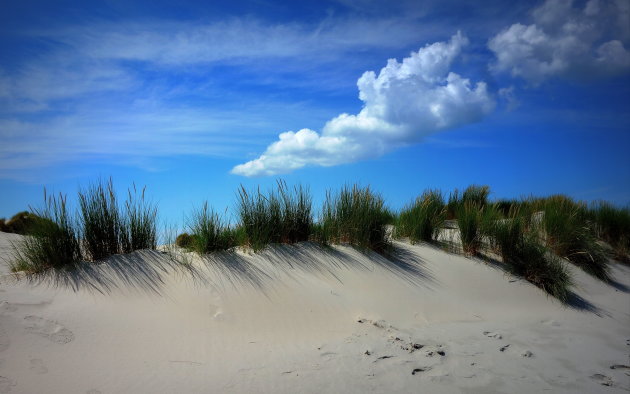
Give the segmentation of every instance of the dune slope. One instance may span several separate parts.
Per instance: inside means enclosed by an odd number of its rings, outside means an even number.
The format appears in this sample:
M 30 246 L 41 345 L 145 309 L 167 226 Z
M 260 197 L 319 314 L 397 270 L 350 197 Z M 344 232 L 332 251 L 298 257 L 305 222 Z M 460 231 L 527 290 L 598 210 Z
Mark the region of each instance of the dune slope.
M 607 393 L 628 392 L 630 385 L 630 268 L 614 263 L 612 284 L 604 284 L 574 269 L 576 288 L 569 307 L 561 304 L 537 288 L 504 272 L 498 265 L 447 253 L 435 247 L 395 242 L 395 253 L 387 258 L 342 246 L 328 249 L 308 243 L 291 246 L 275 246 L 255 255 L 239 252 L 218 254 L 181 266 L 159 251 L 142 251 L 70 272 L 49 273 L 35 278 L 15 277 L 4 266 L 0 284 L 0 393 L 96 393 L 253 392 L 308 393 L 335 392 L 529 393 L 547 390 L 557 393 Z M 20 237 L 0 232 L 0 252 L 7 259 L 9 241 Z

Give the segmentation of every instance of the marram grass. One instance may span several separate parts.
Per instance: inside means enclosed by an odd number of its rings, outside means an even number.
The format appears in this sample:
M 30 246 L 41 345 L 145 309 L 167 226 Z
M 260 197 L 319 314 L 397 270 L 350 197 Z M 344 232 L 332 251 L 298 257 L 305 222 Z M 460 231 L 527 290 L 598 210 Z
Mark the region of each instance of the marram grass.
M 67 206 L 66 197 L 62 195 L 56 196 L 48 196 L 44 193 L 44 207 L 39 210 L 35 210 L 34 214 L 41 218 L 31 227 L 29 235 L 13 245 L 14 259 L 10 262 L 10 267 L 13 272 L 22 271 L 33 273 L 38 273 L 50 268 L 68 268 L 73 266 L 81 260 L 81 252 L 76 223 Z
M 361 187 L 357 185 L 350 186 L 346 185 L 338 193 L 327 192 L 322 211 L 321 217 L 316 230 L 317 240 L 323 244 L 347 243 L 361 248 L 373 250 L 379 252 L 385 251 L 390 245 L 388 240 L 386 226 L 392 219 L 392 214 L 385 206 L 384 201 L 380 194 L 375 193 L 368 187 Z
M 437 239 L 440 227 L 446 218 L 446 207 L 442 193 L 438 190 L 426 190 L 422 195 L 400 212 L 396 226 L 396 232 L 398 236 L 408 237 L 411 243 L 415 243 L 419 241 L 428 242 L 432 242 Z
M 509 218 L 495 221 L 489 231 L 505 265 L 514 274 L 522 277 L 563 302 L 567 301 L 572 283 L 570 273 L 562 261 L 554 255 L 541 243 L 539 235 L 533 230 L 527 230 L 527 219 L 513 210 Z

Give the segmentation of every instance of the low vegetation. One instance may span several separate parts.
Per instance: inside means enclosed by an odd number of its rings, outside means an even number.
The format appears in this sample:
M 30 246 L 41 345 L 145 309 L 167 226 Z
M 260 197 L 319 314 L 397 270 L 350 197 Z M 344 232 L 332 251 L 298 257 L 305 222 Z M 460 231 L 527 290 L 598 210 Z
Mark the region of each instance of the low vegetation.
M 191 218 L 188 226 L 190 232 L 194 235 L 183 234 L 179 236 L 175 242 L 179 241 L 178 245 L 200 254 L 204 254 L 221 250 L 226 250 L 234 246 L 236 241 L 233 232 L 221 217 L 209 207 L 206 201 L 201 208 L 194 211 Z
M 18 213 L 11 217 L 8 221 L 4 218 L 0 218 L 0 231 L 2 232 L 19 234 L 24 235 L 29 234 L 39 223 L 42 219 L 41 217 L 32 212 L 27 211 L 23 211 Z
M 66 196 L 48 196 L 44 193 L 44 206 L 40 209 L 34 209 L 30 215 L 37 218 L 29 228 L 27 236 L 13 246 L 15 258 L 11 268 L 16 271 L 39 272 L 48 268 L 62 268 L 74 266 L 79 261 L 98 261 L 114 254 L 127 253 L 141 249 L 154 249 L 157 245 L 157 207 L 146 200 L 144 191 L 138 196 L 135 187 L 129 193 L 124 205 L 119 206 L 111 179 L 107 182 L 100 181 L 86 189 L 81 189 L 78 193 L 79 208 L 76 212 L 68 208 Z
M 275 189 L 265 194 L 258 189 L 254 192 L 247 191 L 242 185 L 238 192 L 238 202 L 237 206 L 238 218 L 238 228 L 242 229 L 244 242 L 255 251 L 261 250 L 271 243 L 294 243 L 308 240 L 313 226 L 312 203 L 312 198 L 308 189 L 299 185 L 291 189 L 282 181 L 278 181 Z
M 242 246 L 257 251 L 276 243 L 290 244 L 309 240 L 324 244 L 347 244 L 384 253 L 391 245 L 390 224 L 394 224 L 394 234 L 399 237 L 408 237 L 411 242 L 434 242 L 446 226 L 458 232 L 463 252 L 469 256 L 497 252 L 509 270 L 562 300 L 567 300 L 571 279 L 564 260 L 605 281 L 610 279 L 609 257 L 602 242 L 610 244 L 617 258 L 627 260 L 630 249 L 630 210 L 601 202 L 589 206 L 560 195 L 543 198 L 489 201 L 490 189 L 486 186 L 471 185 L 461 193 L 456 190 L 449 194 L 448 202 L 440 190 L 426 190 L 396 215 L 386 207 L 383 197 L 368 187 L 346 185 L 336 192 L 328 191 L 315 221 L 310 190 L 302 186 L 289 187 L 284 181 L 278 181 L 275 187 L 268 191 L 237 189 L 236 219 L 230 222 L 228 214 L 221 215 L 212 209 L 207 202 L 192 212 L 186 224 L 186 232 L 179 235 L 174 243 L 181 248 L 201 254 Z M 66 196 L 44 196 L 43 208 L 17 214 L 8 221 L 0 220 L 0 230 L 28 234 L 14 246 L 15 258 L 11 265 L 13 271 L 39 272 L 51 268 L 69 268 L 81 261 L 98 261 L 112 255 L 157 247 L 157 207 L 146 198 L 145 189 L 129 188 L 125 201 L 119 202 L 111 180 L 98 182 L 78 192 L 78 210 L 68 207 Z
M 594 223 L 595 232 L 598 237 L 611 245 L 615 252 L 616 258 L 622 261 L 630 262 L 630 207 L 618 208 L 606 202 L 600 201 L 593 206 L 590 211 L 590 215 L 593 219 Z
M 327 192 L 323 206 L 320 220 L 316 227 L 316 239 L 323 244 L 340 243 L 345 243 L 366 249 L 370 249 L 379 252 L 385 251 L 389 246 L 386 225 L 392 222 L 392 213 L 385 207 L 384 200 L 379 194 L 375 193 L 368 187 L 361 187 L 357 185 L 350 186 L 346 185 L 337 193 Z
M 446 207 L 442 193 L 438 190 L 426 190 L 422 195 L 400 212 L 396 226 L 396 235 L 404 237 L 408 237 L 412 244 L 419 241 L 428 242 L 432 242 L 437 239 L 440 228 L 446 217 Z
M 33 273 L 40 272 L 50 268 L 67 268 L 73 266 L 82 259 L 79 237 L 76 222 L 68 210 L 65 196 L 48 196 L 44 195 L 44 206 L 41 210 L 37 210 L 33 213 L 41 218 L 30 228 L 29 235 L 20 242 L 14 246 L 14 259 L 11 263 L 11 270 L 15 272 L 22 271 Z
M 542 226 L 546 236 L 547 245 L 558 255 L 565 258 L 589 274 L 605 281 L 609 279 L 609 271 L 608 258 L 602 246 L 597 240 L 593 223 L 589 219 L 588 211 L 586 205 L 582 203 L 577 203 L 565 196 L 557 195 L 540 201 L 543 214 L 542 221 Z
M 512 273 L 522 277 L 562 301 L 567 301 L 571 284 L 571 276 L 566 266 L 541 243 L 539 235 L 532 229 L 528 229 L 526 217 L 519 215 L 517 210 L 511 210 L 508 218 L 496 221 L 489 229 L 493 242 L 501 256 L 503 262 Z

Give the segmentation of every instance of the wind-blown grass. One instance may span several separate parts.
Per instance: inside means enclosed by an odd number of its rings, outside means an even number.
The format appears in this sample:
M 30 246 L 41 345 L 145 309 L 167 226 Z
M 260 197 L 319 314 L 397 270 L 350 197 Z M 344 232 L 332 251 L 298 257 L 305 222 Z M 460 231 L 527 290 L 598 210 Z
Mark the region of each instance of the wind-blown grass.
M 255 251 L 261 250 L 271 243 L 294 243 L 308 240 L 312 229 L 313 218 L 312 211 L 312 198 L 308 189 L 299 185 L 292 189 L 288 188 L 285 182 L 278 181 L 276 190 L 273 190 L 266 194 L 261 193 L 260 188 L 255 192 L 249 192 L 242 185 L 238 191 L 238 201 L 237 210 L 239 218 L 239 225 L 241 236 L 245 243 Z
M 228 249 L 236 245 L 233 233 L 225 221 L 218 214 L 208 207 L 208 203 L 206 201 L 201 208 L 194 211 L 189 226 L 189 231 L 193 234 L 187 239 L 178 237 L 180 240 L 180 246 L 194 251 L 200 254 L 206 254 L 215 251 Z
M 481 225 L 483 210 L 477 205 L 473 203 L 466 203 L 459 205 L 457 211 L 457 220 L 462 248 L 465 254 L 472 255 L 478 254 L 481 244 Z
M 461 195 L 458 189 L 456 189 L 450 193 L 448 201 L 446 205 L 446 218 L 450 220 L 456 218 L 463 205 L 467 204 L 479 207 L 477 208 L 482 209 L 487 205 L 490 192 L 489 186 L 469 185 Z
M 14 259 L 10 264 L 12 272 L 23 271 L 31 273 L 41 272 L 49 268 L 65 268 L 72 267 L 81 260 L 81 251 L 75 222 L 67 207 L 66 197 L 61 194 L 57 197 L 44 194 L 44 208 L 33 213 L 42 219 L 37 220 L 30 229 L 29 235 L 13 245 Z
M 588 220 L 588 214 L 585 204 L 577 203 L 565 196 L 553 196 L 543 200 L 542 204 L 544 211 L 542 225 L 546 235 L 547 245 L 558 255 L 565 258 L 589 274 L 605 281 L 609 279 L 609 268 L 607 256 L 603 248 L 597 241 L 592 224 Z
M 526 219 L 513 212 L 508 219 L 495 221 L 492 232 L 493 241 L 497 246 L 503 261 L 511 272 L 522 277 L 565 303 L 568 299 L 570 287 L 572 283 L 571 276 L 565 265 L 555 256 L 548 252 L 546 248 L 541 243 L 538 236 L 533 232 L 526 232 Z
M 81 235 L 84 243 L 84 247 L 88 258 L 93 261 L 97 261 L 109 256 L 123 252 L 122 244 L 123 232 L 122 223 L 113 186 L 111 178 L 106 184 L 101 180 L 87 188 L 79 191 L 80 217 L 82 228 Z
M 118 203 L 117 197 L 111 178 L 106 182 L 100 181 L 86 189 L 82 189 L 78 192 L 80 211 L 81 236 L 86 260 L 97 261 L 115 254 L 126 253 L 142 249 L 155 249 L 157 245 L 157 207 L 146 199 L 144 187 L 139 196 L 135 184 L 128 192 L 128 197 L 121 209 Z
M 401 212 L 398 219 L 396 227 L 397 236 L 409 237 L 411 244 L 420 241 L 431 242 L 437 238 L 440 226 L 444 221 L 446 216 L 446 212 L 444 200 L 442 193 L 438 190 L 426 190 L 423 194 Z
M 595 222 L 595 229 L 598 236 L 609 244 L 614 248 L 617 259 L 624 261 L 630 261 L 630 207 L 618 208 L 606 202 L 601 201 L 592 207 L 590 213 Z
M 457 220 L 462 248 L 465 254 L 474 256 L 478 254 L 484 246 L 484 240 L 491 234 L 494 224 L 500 217 L 499 211 L 492 205 L 481 205 L 479 200 L 470 200 L 461 204 L 457 211 Z
M 469 203 L 477 206 L 483 209 L 487 204 L 488 197 L 490 193 L 490 188 L 486 185 L 469 185 L 465 190 L 462 195 L 461 202 L 463 204 Z
M 124 205 L 123 213 L 120 217 L 122 252 L 129 253 L 136 250 L 147 249 L 155 249 L 157 246 L 157 207 L 148 201 L 145 195 L 146 187 L 143 188 L 139 197 L 134 183 L 133 188 L 128 190 L 128 197 Z
M 374 193 L 369 187 L 362 188 L 357 185 L 351 187 L 346 185 L 338 193 L 334 194 L 327 192 L 322 211 L 322 215 L 316 231 L 318 240 L 324 244 L 345 243 L 380 252 L 386 250 L 389 245 L 385 226 L 393 219 L 390 211 L 385 207 L 383 198 L 378 194 Z

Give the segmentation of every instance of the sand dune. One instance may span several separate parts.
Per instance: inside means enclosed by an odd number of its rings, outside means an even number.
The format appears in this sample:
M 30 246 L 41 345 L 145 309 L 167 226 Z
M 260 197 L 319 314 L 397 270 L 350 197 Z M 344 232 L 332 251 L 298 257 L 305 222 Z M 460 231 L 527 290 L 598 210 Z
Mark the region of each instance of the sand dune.
M 569 307 L 561 304 L 533 285 L 506 274 L 500 266 L 446 252 L 432 246 L 395 242 L 396 252 L 387 258 L 342 246 L 327 249 L 307 242 L 294 246 L 276 246 L 256 255 L 240 252 L 215 254 L 207 258 L 193 258 L 187 267 L 175 262 L 166 254 L 154 251 L 140 251 L 77 270 L 16 279 L 4 266 L 0 287 L 0 393 L 172 393 L 203 392 L 344 393 L 348 392 L 511 393 L 553 392 L 558 393 L 613 393 L 630 391 L 630 267 L 613 263 L 613 284 L 604 284 L 573 269 L 577 285 Z M 20 237 L 0 232 L 0 253 L 8 257 L 8 242 Z

